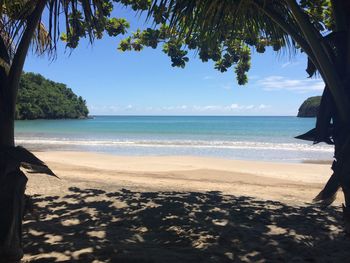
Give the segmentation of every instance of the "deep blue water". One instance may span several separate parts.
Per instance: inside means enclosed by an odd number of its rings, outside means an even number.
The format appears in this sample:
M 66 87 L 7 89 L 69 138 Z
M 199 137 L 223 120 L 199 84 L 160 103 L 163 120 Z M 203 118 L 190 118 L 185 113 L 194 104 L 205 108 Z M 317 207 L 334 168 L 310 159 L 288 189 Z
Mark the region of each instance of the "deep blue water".
M 305 132 L 314 127 L 315 123 L 315 118 L 277 117 L 205 116 L 97 116 L 93 119 L 81 120 L 48 120 L 16 121 L 16 142 L 32 149 L 53 150 L 84 150 L 110 153 L 120 155 L 185 155 L 208 156 L 236 159 L 263 160 L 295 162 L 310 160 L 317 160 L 332 159 L 332 147 L 322 144 L 313 146 L 311 142 L 307 142 L 294 139 L 295 136 Z

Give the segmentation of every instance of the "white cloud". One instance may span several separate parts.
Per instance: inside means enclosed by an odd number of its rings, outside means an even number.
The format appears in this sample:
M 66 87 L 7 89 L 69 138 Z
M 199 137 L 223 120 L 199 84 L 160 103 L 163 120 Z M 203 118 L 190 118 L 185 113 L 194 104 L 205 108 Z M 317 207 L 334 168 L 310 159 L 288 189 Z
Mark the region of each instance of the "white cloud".
M 266 109 L 272 107 L 270 105 L 260 104 L 258 107 L 258 109 Z
M 292 62 L 287 62 L 282 64 L 281 67 L 282 68 L 286 68 L 287 67 L 300 65 L 300 62 L 299 61 L 296 61 Z
M 224 107 L 220 105 L 208 105 L 200 106 L 194 105 L 196 106 L 192 106 L 190 110 L 196 112 L 201 112 L 214 111 L 218 111 L 219 109 L 219 111 Z
M 152 114 L 167 115 L 173 115 L 180 114 L 187 115 L 192 114 L 197 115 L 214 115 L 247 114 L 249 115 L 263 113 L 268 113 L 268 109 L 272 106 L 263 104 L 257 105 L 249 104 L 245 105 L 236 103 L 233 103 L 228 105 L 190 105 L 160 106 L 156 107 L 152 106 L 135 106 L 131 105 L 120 106 L 116 105 L 98 106 L 90 106 L 89 108 L 92 114 L 96 115 L 131 114 L 148 115 Z
M 264 90 L 268 91 L 283 90 L 293 91 L 295 92 L 302 93 L 314 91 L 321 91 L 323 90 L 325 85 L 323 81 L 319 79 L 290 79 L 280 76 L 269 76 L 264 78 L 257 81 L 257 84 L 261 86 Z
M 232 109 L 239 109 L 240 106 L 237 104 L 231 104 L 230 107 Z
M 184 110 L 185 110 L 189 107 L 186 105 L 182 105 L 180 108 Z
M 214 77 L 209 75 L 206 76 L 202 79 L 205 80 L 209 80 L 214 79 Z
M 272 107 L 269 105 L 262 104 L 258 105 L 242 105 L 235 103 L 234 103 L 230 105 L 213 105 L 199 106 L 195 106 L 189 107 L 189 110 L 191 110 L 195 112 L 199 112 L 218 113 L 233 113 L 246 112 L 259 111 L 270 108 Z

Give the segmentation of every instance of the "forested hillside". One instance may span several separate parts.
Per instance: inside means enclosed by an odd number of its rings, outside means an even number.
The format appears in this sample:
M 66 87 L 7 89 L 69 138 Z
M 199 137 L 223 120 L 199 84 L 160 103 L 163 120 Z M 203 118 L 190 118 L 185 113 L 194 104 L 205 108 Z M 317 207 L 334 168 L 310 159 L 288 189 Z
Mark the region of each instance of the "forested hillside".
M 303 102 L 299 109 L 297 117 L 316 117 L 318 112 L 319 104 L 320 106 L 321 96 L 315 96 L 307 99 Z
M 54 82 L 45 78 L 39 74 L 29 73 L 23 73 L 21 78 L 16 108 L 16 119 L 51 119 L 74 118 L 86 118 L 88 115 L 88 111 L 85 100 L 80 95 L 79 97 L 69 88 L 65 84 Z

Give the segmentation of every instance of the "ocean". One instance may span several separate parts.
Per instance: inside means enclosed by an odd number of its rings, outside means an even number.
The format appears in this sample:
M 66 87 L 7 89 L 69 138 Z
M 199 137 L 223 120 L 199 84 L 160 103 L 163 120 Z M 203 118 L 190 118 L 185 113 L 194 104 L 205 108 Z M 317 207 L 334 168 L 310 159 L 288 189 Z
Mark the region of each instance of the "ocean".
M 137 155 L 141 156 L 148 155 L 158 156 L 179 155 L 204 156 L 231 159 L 290 162 L 297 162 L 327 160 L 332 159 L 333 153 L 332 145 L 320 144 L 314 145 L 310 142 L 294 139 L 294 137 L 303 133 L 314 127 L 315 123 L 315 118 L 279 117 L 213 116 L 96 116 L 92 119 L 78 120 L 36 120 L 16 121 L 15 128 L 16 143 L 32 150 L 40 150 L 87 151 L 107 153 L 117 155 Z

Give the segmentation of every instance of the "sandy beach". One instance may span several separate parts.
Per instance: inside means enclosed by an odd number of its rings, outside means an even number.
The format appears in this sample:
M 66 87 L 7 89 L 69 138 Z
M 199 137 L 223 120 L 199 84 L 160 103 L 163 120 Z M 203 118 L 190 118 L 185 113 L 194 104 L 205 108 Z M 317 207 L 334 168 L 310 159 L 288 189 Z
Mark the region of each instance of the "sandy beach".
M 116 156 L 83 152 L 39 152 L 35 154 L 47 163 L 61 179 L 35 174 L 28 174 L 29 179 L 27 193 L 32 196 L 35 211 L 25 218 L 24 233 L 25 255 L 24 262 L 233 262 L 346 262 L 350 255 L 348 248 L 350 243 L 341 230 L 342 221 L 340 211 L 341 193 L 332 207 L 323 210 L 311 203 L 331 174 L 330 165 L 320 164 L 294 164 L 231 160 L 185 156 L 135 157 Z

